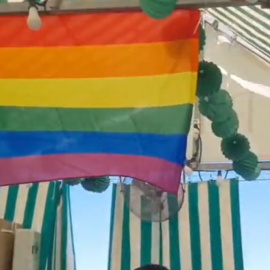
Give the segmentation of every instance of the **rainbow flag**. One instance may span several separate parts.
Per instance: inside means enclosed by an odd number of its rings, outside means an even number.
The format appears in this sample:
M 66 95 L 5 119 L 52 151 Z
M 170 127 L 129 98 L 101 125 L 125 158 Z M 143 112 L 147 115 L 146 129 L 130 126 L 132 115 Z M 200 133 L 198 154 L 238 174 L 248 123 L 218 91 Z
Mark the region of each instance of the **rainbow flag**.
M 24 16 L 0 16 L 0 185 L 5 185 L 70 178 L 109 175 L 129 176 L 149 182 L 173 193 L 178 187 L 182 168 L 185 162 L 186 144 L 195 97 L 198 62 L 198 26 L 200 19 L 200 11 L 176 11 L 170 18 L 159 21 L 151 19 L 141 12 L 128 12 L 43 16 L 43 30 L 34 33 L 28 29 Z

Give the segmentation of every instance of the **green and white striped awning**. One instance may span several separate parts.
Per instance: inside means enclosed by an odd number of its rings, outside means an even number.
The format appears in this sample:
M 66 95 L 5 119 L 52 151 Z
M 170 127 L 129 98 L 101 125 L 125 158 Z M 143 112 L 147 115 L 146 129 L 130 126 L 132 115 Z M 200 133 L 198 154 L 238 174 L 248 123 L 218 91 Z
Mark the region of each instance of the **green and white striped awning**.
M 70 185 L 63 184 L 62 190 L 59 204 L 58 204 L 54 230 L 53 247 L 52 252 L 49 257 L 48 263 L 49 267 L 45 270 L 76 270 L 76 263 L 74 243 L 72 223 L 71 207 L 70 196 Z
M 215 8 L 207 9 L 207 11 L 219 21 L 230 28 L 234 32 L 243 39 L 250 45 L 249 49 L 254 52 L 260 55 L 264 60 L 270 61 L 270 9 L 263 9 L 258 6 L 244 6 L 240 7 L 231 7 Z
M 49 183 L 39 183 L 31 185 L 17 185 L 6 187 L 0 187 L 0 217 L 10 222 L 20 224 L 24 228 L 33 230 L 37 232 L 41 233 L 40 260 L 40 270 L 75 270 L 75 256 L 72 232 L 72 224 L 70 210 L 70 203 L 69 186 L 58 182 L 51 182 Z
M 227 181 L 218 186 L 213 182 L 206 183 L 190 184 L 186 189 L 185 200 L 182 208 L 178 215 L 165 222 L 159 223 L 141 221 L 138 217 L 131 213 L 126 205 L 120 192 L 119 186 L 114 186 L 113 191 L 113 201 L 111 225 L 109 261 L 108 270 L 130 270 L 146 264 L 153 263 L 161 264 L 166 266 L 170 269 L 177 270 L 185 269 L 194 270 L 198 269 L 203 270 L 244 270 L 242 251 L 239 197 L 239 190 L 238 181 Z

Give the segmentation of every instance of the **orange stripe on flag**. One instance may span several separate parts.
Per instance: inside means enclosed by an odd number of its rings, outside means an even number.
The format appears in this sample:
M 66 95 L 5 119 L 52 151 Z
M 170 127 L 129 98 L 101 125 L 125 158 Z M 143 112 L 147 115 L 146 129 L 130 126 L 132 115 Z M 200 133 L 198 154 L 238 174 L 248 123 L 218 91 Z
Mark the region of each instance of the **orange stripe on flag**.
M 1 61 L 0 68 L 0 78 L 86 78 L 119 77 L 146 76 L 187 72 L 196 72 L 198 65 L 198 40 L 184 40 L 176 42 L 159 43 L 155 44 L 117 45 L 106 46 L 72 47 L 58 48 L 60 47 L 30 48 L 4 48 L 0 49 L 0 57 Z

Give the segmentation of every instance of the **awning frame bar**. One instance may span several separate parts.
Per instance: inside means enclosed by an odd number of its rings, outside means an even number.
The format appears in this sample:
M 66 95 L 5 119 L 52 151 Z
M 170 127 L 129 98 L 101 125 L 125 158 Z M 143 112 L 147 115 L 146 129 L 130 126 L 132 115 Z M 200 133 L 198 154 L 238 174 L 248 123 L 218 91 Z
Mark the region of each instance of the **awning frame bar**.
M 137 0 L 106 0 L 101 2 L 97 1 L 90 0 L 86 1 L 82 0 L 75 1 L 57 0 L 49 0 L 46 6 L 46 10 L 39 9 L 41 13 L 52 14 L 75 13 L 79 13 L 106 12 L 110 11 L 111 12 L 136 11 L 140 10 L 139 1 Z M 259 0 L 253 4 L 243 0 L 180 0 L 177 5 L 177 9 L 198 9 L 219 7 L 238 6 L 245 6 L 260 5 L 263 7 L 270 7 L 270 0 Z M 0 16 L 6 15 L 27 14 L 29 5 L 27 1 L 23 2 L 17 3 L 4 3 L 0 4 Z

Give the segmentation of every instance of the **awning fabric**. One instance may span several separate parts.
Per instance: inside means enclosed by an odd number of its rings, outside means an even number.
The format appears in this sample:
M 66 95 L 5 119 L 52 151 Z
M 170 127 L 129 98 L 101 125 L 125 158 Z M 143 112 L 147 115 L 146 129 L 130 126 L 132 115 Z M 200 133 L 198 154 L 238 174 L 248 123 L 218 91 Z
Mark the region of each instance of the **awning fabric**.
M 269 75 L 270 65 L 263 61 L 238 42 L 234 42 L 231 44 L 225 42 L 221 44 L 217 42 L 223 34 L 217 31 L 211 26 L 206 23 L 206 42 L 204 56 L 206 61 L 214 62 L 221 70 L 223 75 L 222 88 L 229 92 L 233 100 L 233 108 L 237 113 L 240 123 L 238 132 L 245 135 L 250 141 L 252 151 L 258 155 L 260 162 L 268 162 L 270 159 L 269 149 L 270 143 L 268 139 L 270 135 L 270 128 L 267 124 L 267 117 L 261 117 L 270 115 L 270 79 Z M 211 123 L 206 117 L 200 116 L 200 121 L 202 145 L 202 151 L 201 164 L 209 164 L 213 163 L 221 165 L 230 162 L 224 156 L 220 148 L 221 139 L 215 136 L 212 131 Z
M 261 57 L 270 62 L 270 9 L 263 9 L 258 6 L 244 6 L 242 7 L 229 7 L 215 8 L 207 9 L 208 12 L 216 18 L 216 19 L 230 28 L 238 35 L 244 39 L 252 46 L 251 51 L 255 52 L 259 51 Z
M 173 270 L 188 269 L 214 270 L 218 269 L 243 270 L 243 262 L 242 249 L 240 216 L 239 193 L 239 181 L 225 181 L 218 186 L 215 182 L 194 183 L 187 186 L 185 194 L 185 201 L 178 215 L 163 223 L 142 221 L 130 211 L 125 203 L 119 186 L 115 185 L 113 191 L 109 260 L 108 270 L 126 270 L 135 269 L 141 265 L 152 263 L 162 264 Z M 136 203 L 140 204 L 139 198 Z
M 6 187 L 0 187 L 0 217 L 10 222 L 20 224 L 23 228 L 30 229 L 41 233 L 40 262 L 40 270 L 50 269 L 55 270 L 71 270 L 75 269 L 75 253 L 73 248 L 72 225 L 70 211 L 70 203 L 69 186 L 64 185 L 60 182 L 53 182 L 49 183 L 39 183 L 31 185 L 18 185 Z

